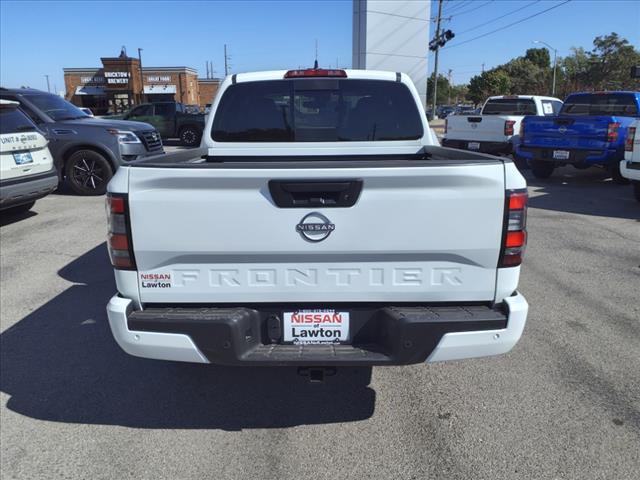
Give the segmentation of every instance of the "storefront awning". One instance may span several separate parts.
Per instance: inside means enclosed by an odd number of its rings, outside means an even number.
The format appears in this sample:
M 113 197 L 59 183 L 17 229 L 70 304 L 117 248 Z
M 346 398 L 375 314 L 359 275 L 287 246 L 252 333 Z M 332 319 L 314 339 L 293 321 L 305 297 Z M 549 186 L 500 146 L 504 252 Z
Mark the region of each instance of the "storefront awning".
M 77 86 L 75 92 L 76 95 L 91 95 L 104 96 L 105 92 L 104 87 L 94 86 Z
M 144 94 L 175 94 L 177 90 L 176 85 L 168 84 L 159 84 L 157 85 L 148 85 L 144 86 Z

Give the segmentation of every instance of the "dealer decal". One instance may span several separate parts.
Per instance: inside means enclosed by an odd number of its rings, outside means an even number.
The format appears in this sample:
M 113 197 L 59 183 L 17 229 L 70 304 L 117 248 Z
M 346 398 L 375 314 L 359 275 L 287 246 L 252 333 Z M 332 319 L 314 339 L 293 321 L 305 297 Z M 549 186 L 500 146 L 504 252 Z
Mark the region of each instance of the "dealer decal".
M 334 310 L 323 310 L 302 310 L 291 312 L 283 312 L 284 328 L 284 338 L 285 342 L 292 342 L 298 344 L 321 343 L 338 343 L 348 341 L 349 337 L 349 312 L 338 312 Z
M 155 288 L 153 289 L 171 288 L 171 273 L 140 273 L 141 288 Z

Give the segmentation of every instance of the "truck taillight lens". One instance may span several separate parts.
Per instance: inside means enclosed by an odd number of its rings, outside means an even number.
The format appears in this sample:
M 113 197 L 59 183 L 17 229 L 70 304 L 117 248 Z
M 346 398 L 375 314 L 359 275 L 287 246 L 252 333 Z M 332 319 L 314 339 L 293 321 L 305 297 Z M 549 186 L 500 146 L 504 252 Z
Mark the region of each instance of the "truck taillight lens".
M 617 122 L 613 122 L 608 124 L 607 137 L 607 141 L 610 142 L 616 142 L 618 138 L 618 132 L 620 125 L 621 124 Z
M 633 145 L 635 137 L 636 129 L 636 127 L 629 127 L 627 133 L 627 135 L 625 141 L 625 151 L 630 152 L 634 151 L 633 150 Z
M 122 194 L 107 194 L 106 201 L 106 205 L 108 232 L 108 250 L 112 265 L 115 269 L 132 270 L 136 270 L 131 238 L 130 224 L 128 216 L 128 207 L 127 196 Z
M 505 136 L 509 136 L 514 135 L 514 126 L 516 122 L 512 120 L 506 120 L 504 126 L 504 134 Z
M 499 268 L 508 267 L 513 267 L 521 265 L 527 240 L 526 223 L 526 216 L 528 196 L 526 188 L 517 190 L 511 190 L 506 192 L 505 210 L 505 216 L 503 230 L 502 248 L 500 253 Z

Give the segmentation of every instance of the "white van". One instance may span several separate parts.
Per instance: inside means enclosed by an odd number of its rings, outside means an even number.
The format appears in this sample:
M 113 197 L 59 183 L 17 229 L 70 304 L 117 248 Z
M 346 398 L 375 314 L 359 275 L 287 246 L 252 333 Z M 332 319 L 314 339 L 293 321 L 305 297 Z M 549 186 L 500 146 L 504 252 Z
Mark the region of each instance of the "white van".
M 58 176 L 53 164 L 53 159 L 47 145 L 48 141 L 38 130 L 34 123 L 18 108 L 19 102 L 0 99 L 0 210 L 10 209 L 15 212 L 27 211 L 33 206 L 36 200 L 45 196 L 57 188 Z

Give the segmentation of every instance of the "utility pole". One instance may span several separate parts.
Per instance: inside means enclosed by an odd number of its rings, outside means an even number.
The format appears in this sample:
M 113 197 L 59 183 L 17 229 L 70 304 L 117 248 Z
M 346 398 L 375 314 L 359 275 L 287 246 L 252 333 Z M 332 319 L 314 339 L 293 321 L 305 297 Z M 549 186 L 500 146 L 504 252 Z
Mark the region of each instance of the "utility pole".
M 225 74 L 225 78 L 228 74 L 229 67 L 228 64 L 227 46 L 228 45 L 224 44 L 224 56 Z
M 49 75 L 43 75 L 46 77 L 47 85 L 47 89 L 50 94 L 50 88 Z
M 485 63 L 482 63 L 482 73 L 484 73 L 485 69 Z
M 450 106 L 451 102 L 451 96 L 452 76 L 452 69 L 448 69 L 448 102 L 447 102 Z
M 211 78 L 209 77 L 210 73 L 209 72 L 209 61 L 206 61 L 206 77 L 207 79 Z
M 139 65 L 140 79 L 141 85 L 140 103 L 144 103 L 144 82 L 143 77 L 142 64 L 141 53 L 143 49 L 142 48 L 138 48 Z
M 318 57 L 318 41 L 319 40 L 315 39 L 315 56 L 314 58 L 316 67 L 317 69 Z
M 434 119 L 436 115 L 437 91 L 438 66 L 439 46 L 436 41 L 435 50 L 434 77 L 433 86 L 433 106 L 432 113 Z M 441 16 L 442 12 L 443 0 L 439 0 L 438 7 L 437 25 L 436 30 L 436 34 L 435 38 L 440 39 Z

